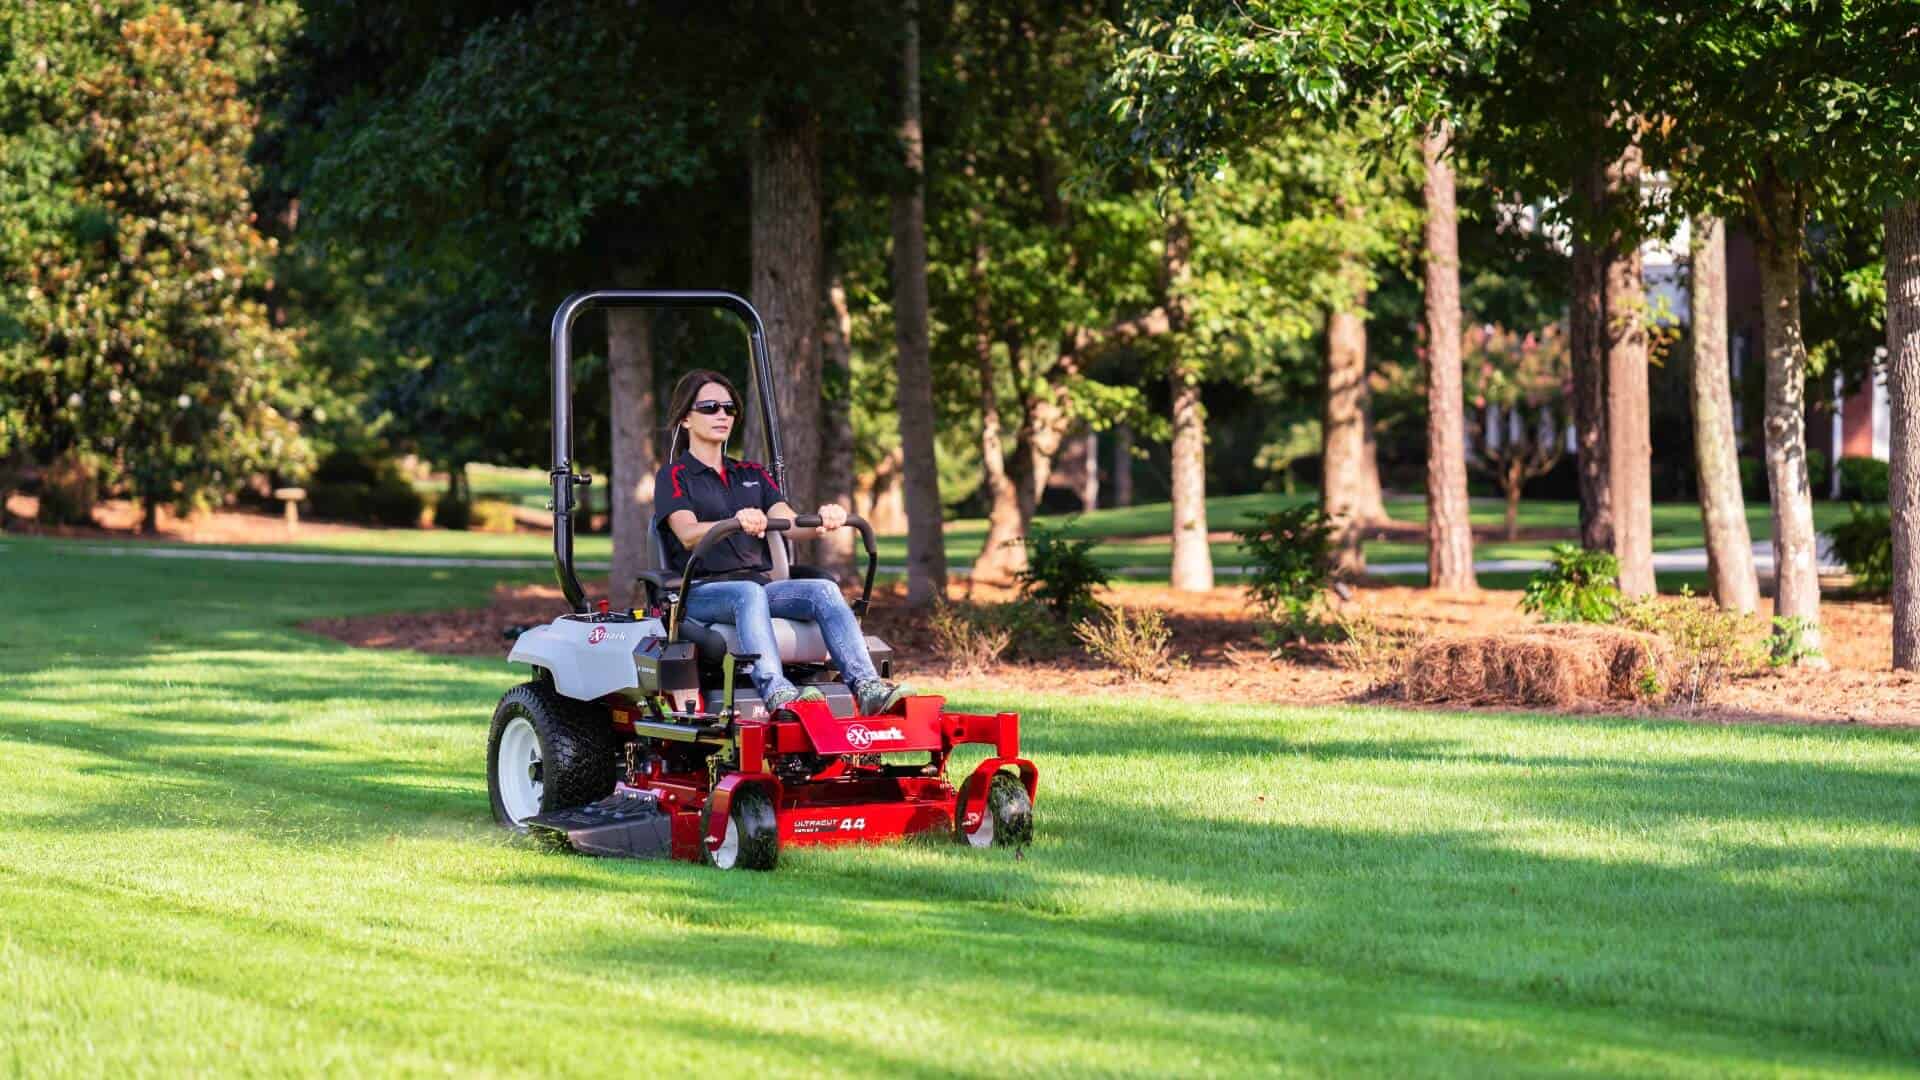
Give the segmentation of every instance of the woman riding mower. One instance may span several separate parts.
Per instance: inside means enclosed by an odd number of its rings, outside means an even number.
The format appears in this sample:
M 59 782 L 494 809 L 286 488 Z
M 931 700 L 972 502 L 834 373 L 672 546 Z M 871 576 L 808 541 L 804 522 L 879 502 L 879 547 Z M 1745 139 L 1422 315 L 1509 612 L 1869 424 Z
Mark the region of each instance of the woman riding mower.
M 758 654 L 750 673 L 764 703 L 770 711 L 797 700 L 825 701 L 817 686 L 797 687 L 784 674 L 771 621 L 773 617 L 813 621 L 864 716 L 884 713 L 913 691 L 880 678 L 869 655 L 863 634 L 836 581 L 820 579 L 771 580 L 772 561 L 765 535 L 768 518 L 796 517 L 763 465 L 725 457 L 725 447 L 743 404 L 731 381 L 711 370 L 694 370 L 678 381 L 670 409 L 672 436 L 668 459 L 655 478 L 655 503 L 668 528 L 663 539 L 669 566 L 683 573 L 689 553 L 716 523 L 734 519 L 742 530 L 702 559 L 700 585 L 688 593 L 686 615 L 702 622 L 732 622 L 744 652 Z M 803 539 L 843 527 L 848 510 L 831 502 L 818 508 L 819 529 L 791 529 L 789 537 Z

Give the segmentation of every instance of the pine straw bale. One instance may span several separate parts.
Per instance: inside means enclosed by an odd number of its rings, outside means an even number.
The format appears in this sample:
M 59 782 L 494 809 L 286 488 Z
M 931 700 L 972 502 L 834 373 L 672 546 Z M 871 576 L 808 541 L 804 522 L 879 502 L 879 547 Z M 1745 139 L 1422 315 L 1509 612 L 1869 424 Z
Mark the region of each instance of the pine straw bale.
M 1662 699 L 1674 683 L 1672 648 L 1660 637 L 1614 627 L 1571 624 L 1546 626 L 1491 635 L 1444 638 L 1416 647 L 1405 666 L 1399 689 L 1407 700 L 1431 703 L 1568 707 L 1584 703 Z M 1651 687 L 1645 674 L 1654 673 Z

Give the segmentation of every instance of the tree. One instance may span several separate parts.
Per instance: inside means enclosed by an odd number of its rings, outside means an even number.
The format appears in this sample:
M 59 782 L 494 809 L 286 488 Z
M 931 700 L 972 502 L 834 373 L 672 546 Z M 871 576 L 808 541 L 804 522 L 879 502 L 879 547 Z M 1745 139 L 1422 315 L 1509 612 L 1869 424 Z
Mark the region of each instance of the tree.
M 1894 667 L 1909 670 L 1920 668 L 1920 198 L 1909 198 L 1889 206 L 1885 213 L 1888 371 L 1892 418 L 1891 444 L 1890 505 L 1893 521 L 1893 561 Z
M 1701 216 L 1693 219 L 1691 230 L 1691 328 L 1692 348 L 1690 381 L 1696 463 L 1712 593 L 1720 608 L 1749 613 L 1758 607 L 1758 589 L 1738 467 L 1728 363 L 1725 226 L 1719 218 Z
M 257 123 L 235 72 L 251 73 L 285 8 L 217 12 L 226 31 L 218 38 L 170 7 L 132 18 L 138 7 L 49 4 L 0 12 L 0 191 L 0 277 L 9 292 L 8 332 L 0 340 L 0 376 L 8 401 L 0 450 L 48 453 L 71 447 L 103 456 L 126 478 L 143 505 L 143 529 L 153 530 L 160 505 L 200 506 L 232 492 L 251 472 L 305 468 L 305 444 L 290 415 L 300 402 L 286 378 L 297 352 L 294 335 L 273 325 L 261 298 L 274 245 L 255 228 L 246 155 Z
M 1676 162 L 1675 197 L 1692 211 L 1743 211 L 1754 224 L 1760 264 L 1766 373 L 1765 448 L 1772 507 L 1776 583 L 1774 611 L 1784 629 L 1818 650 L 1819 587 L 1804 430 L 1807 359 L 1800 309 L 1805 230 L 1814 212 L 1835 220 L 1915 194 L 1920 135 L 1913 127 L 1915 81 L 1920 69 L 1912 44 L 1911 13 L 1902 4 L 1772 5 L 1703 8 L 1664 23 L 1643 45 L 1657 61 L 1646 66 L 1664 76 L 1654 83 L 1650 114 L 1671 118 L 1658 132 Z
M 1201 165 L 1268 129 L 1292 107 L 1332 114 L 1381 97 L 1395 102 L 1387 117 L 1407 131 L 1420 133 L 1426 166 L 1429 357 L 1429 584 L 1451 590 L 1473 589 L 1472 540 L 1466 510 L 1464 443 L 1458 355 L 1459 303 L 1453 169 L 1448 153 L 1452 118 L 1459 112 L 1451 90 L 1462 74 L 1489 62 L 1509 8 L 1502 3 L 1477 0 L 1409 7 L 1392 3 L 1337 5 L 1310 0 L 1257 3 L 1140 3 L 1117 35 L 1116 67 L 1107 85 L 1123 130 L 1118 154 L 1171 164 L 1177 175 L 1192 177 Z
M 1563 458 L 1568 360 L 1565 340 L 1552 325 L 1535 332 L 1519 333 L 1492 324 L 1468 328 L 1463 345 L 1469 398 L 1476 407 L 1476 438 L 1469 459 L 1499 482 L 1506 501 L 1505 534 L 1509 541 L 1517 538 L 1518 508 L 1525 483 L 1552 470 Z
M 928 324 L 927 246 L 925 212 L 925 153 L 920 103 L 920 41 L 917 0 L 904 0 L 902 7 L 903 37 L 899 131 L 905 179 L 893 194 L 893 292 L 898 356 L 897 407 L 907 476 L 908 550 L 908 605 L 923 606 L 946 599 L 947 571 L 934 437 L 936 429 Z

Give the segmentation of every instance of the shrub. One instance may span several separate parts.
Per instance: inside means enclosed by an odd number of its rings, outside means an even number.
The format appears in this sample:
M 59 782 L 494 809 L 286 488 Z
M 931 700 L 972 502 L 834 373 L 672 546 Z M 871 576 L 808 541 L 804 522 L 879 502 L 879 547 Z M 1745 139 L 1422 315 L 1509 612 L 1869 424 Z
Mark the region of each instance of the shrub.
M 947 662 L 950 674 L 962 675 L 979 674 L 997 663 L 1006 652 L 1013 632 L 1005 626 L 996 625 L 990 613 L 977 608 L 940 603 L 934 608 L 928 619 L 936 652 Z
M 1769 660 L 1772 666 L 1778 667 L 1791 666 L 1805 660 L 1822 657 L 1822 651 L 1811 642 L 1810 634 L 1818 625 L 1812 620 L 1798 616 L 1773 616 Z
M 434 525 L 439 528 L 454 530 L 466 530 L 471 527 L 473 515 L 473 503 L 469 500 L 460 497 L 451 492 L 442 494 L 436 502 L 434 512 Z
M 1044 605 L 1065 626 L 1101 613 L 1105 608 L 1093 597 L 1094 589 L 1108 584 L 1108 574 L 1095 563 L 1088 552 L 1099 543 L 1097 539 L 1070 540 L 1054 530 L 1035 524 L 1030 527 L 1027 542 L 1028 566 L 1017 574 L 1023 596 Z
M 93 525 L 92 513 L 99 496 L 97 473 L 93 460 L 78 450 L 71 449 L 56 457 L 43 473 L 38 516 L 41 523 L 63 525 Z
M 1618 616 L 1621 598 L 1617 582 L 1619 571 L 1617 559 L 1610 552 L 1588 551 L 1568 542 L 1552 546 L 1550 567 L 1533 575 L 1528 582 L 1521 604 L 1521 610 L 1538 615 L 1545 622 L 1611 623 Z
M 369 515 L 374 522 L 391 527 L 418 527 L 425 505 L 424 500 L 410 483 L 396 473 L 385 475 L 369 492 L 367 506 Z
M 329 454 L 317 464 L 310 482 L 315 485 L 356 485 L 364 487 L 372 487 L 379 478 L 381 470 L 371 457 L 356 451 L 340 449 Z
M 985 625 L 1006 631 L 1008 642 L 1004 656 L 1016 659 L 1049 659 L 1071 650 L 1076 643 L 1070 624 L 1056 617 L 1051 608 L 1034 599 L 1023 598 L 992 606 L 983 612 Z M 1105 610 L 1095 605 L 1095 613 Z
M 1752 502 L 1764 502 L 1768 500 L 1770 489 L 1763 460 L 1749 457 L 1738 458 L 1738 467 L 1743 498 Z
M 1736 613 L 1723 611 L 1683 590 L 1682 597 L 1648 597 L 1626 603 L 1621 609 L 1620 623 L 1629 629 L 1662 637 L 1673 647 L 1670 693 L 1690 708 L 1696 708 L 1729 679 L 1756 671 L 1766 660 L 1766 648 L 1750 630 L 1750 618 Z
M 1080 621 L 1074 627 L 1075 636 L 1090 653 L 1134 679 L 1165 681 L 1178 661 L 1170 653 L 1172 633 L 1160 611 L 1145 608 L 1131 616 L 1125 608 L 1113 607 L 1102 615 Z
M 507 501 L 498 499 L 482 499 L 471 503 L 471 528 L 477 531 L 495 533 L 515 531 L 518 526 L 513 504 Z
M 1418 641 L 1418 636 L 1412 631 L 1384 627 L 1365 613 L 1335 619 L 1342 639 L 1334 652 L 1335 662 L 1344 669 L 1361 673 L 1368 677 L 1371 687 L 1396 684 L 1401 679 L 1409 653 Z
M 1890 487 L 1890 467 L 1888 462 L 1870 457 L 1849 456 L 1841 459 L 1838 466 L 1840 471 L 1842 498 L 1869 503 L 1883 503 L 1888 500 Z
M 316 517 L 346 521 L 364 521 L 369 519 L 368 503 L 369 489 L 361 484 L 313 481 L 307 487 L 309 506 Z
M 1823 452 L 1816 450 L 1808 450 L 1805 455 L 1809 480 L 1809 489 L 1815 498 L 1823 498 L 1830 489 L 1830 473 L 1828 459 Z
M 1321 623 L 1314 611 L 1315 604 L 1331 583 L 1334 562 L 1332 526 L 1316 506 L 1302 506 L 1249 517 L 1252 523 L 1235 531 L 1242 549 L 1248 554 L 1253 572 L 1247 588 L 1264 616 L 1287 633 L 1297 636 L 1318 629 Z
M 1850 518 L 1829 530 L 1834 553 L 1846 564 L 1860 590 L 1871 595 L 1885 595 L 1892 590 L 1892 553 L 1890 512 L 1884 507 L 1870 508 L 1854 502 Z

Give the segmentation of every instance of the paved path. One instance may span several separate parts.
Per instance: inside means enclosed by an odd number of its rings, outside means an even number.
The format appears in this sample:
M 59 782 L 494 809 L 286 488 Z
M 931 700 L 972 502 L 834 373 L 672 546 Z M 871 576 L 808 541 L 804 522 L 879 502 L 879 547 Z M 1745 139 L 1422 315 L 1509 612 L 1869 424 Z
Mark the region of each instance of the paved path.
M 543 569 L 552 567 L 552 559 L 520 559 L 261 551 L 230 548 L 92 544 L 69 548 L 72 554 L 295 564 L 385 567 L 511 569 Z M 1708 564 L 1704 547 L 1656 553 L 1653 558 L 1655 572 L 1705 572 Z M 1531 559 L 1486 559 L 1475 561 L 1476 573 L 1529 573 L 1547 568 L 1547 561 Z M 1403 561 L 1370 564 L 1370 574 L 1385 577 L 1421 576 L 1427 570 L 1424 562 Z M 1757 572 L 1770 575 L 1774 570 L 1771 543 L 1763 541 L 1753 544 Z M 1119 577 L 1158 577 L 1167 574 L 1167 566 L 1127 566 L 1113 571 Z M 1829 542 L 1822 536 L 1820 547 L 1820 572 L 1844 573 L 1844 565 L 1833 556 Z M 575 569 L 585 572 L 606 572 L 611 568 L 608 562 L 577 560 Z M 1215 566 L 1215 576 L 1236 577 L 1250 573 L 1247 567 Z M 906 566 L 881 564 L 882 573 L 904 574 Z M 964 567 L 949 572 L 965 577 Z

